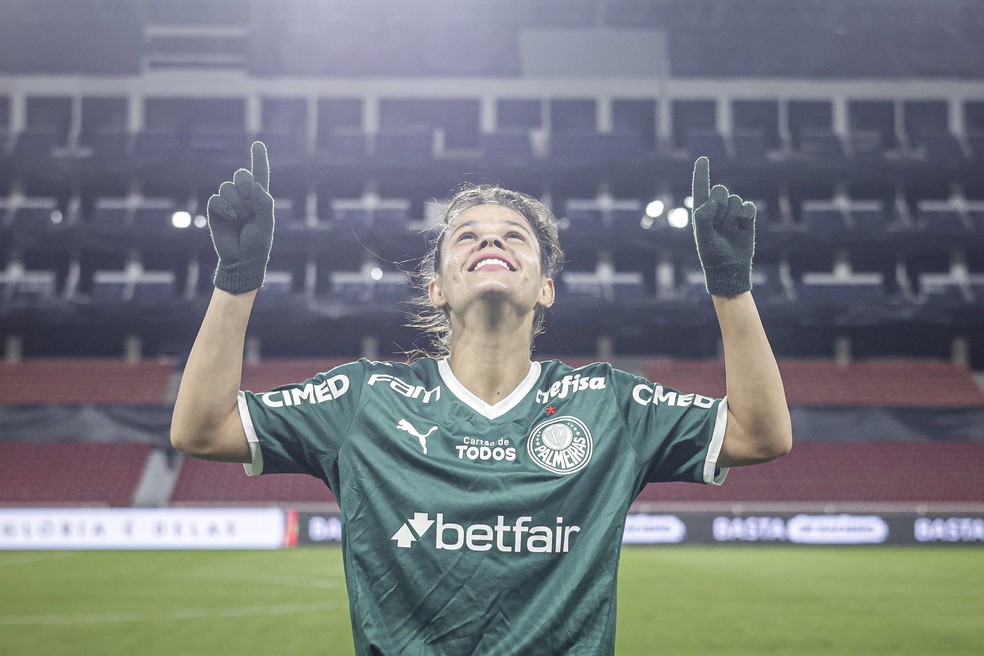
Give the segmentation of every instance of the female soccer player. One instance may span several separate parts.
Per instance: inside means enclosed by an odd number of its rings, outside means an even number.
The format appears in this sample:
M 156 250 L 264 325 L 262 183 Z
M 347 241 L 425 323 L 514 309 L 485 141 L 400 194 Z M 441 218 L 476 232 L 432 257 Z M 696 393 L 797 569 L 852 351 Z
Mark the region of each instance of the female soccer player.
M 245 331 L 256 291 L 262 284 L 272 241 L 274 220 L 266 148 L 254 143 L 251 172 L 241 168 L 208 202 L 208 219 L 219 261 L 213 296 L 187 364 L 173 413 L 172 444 L 191 456 L 244 463 L 248 474 L 302 472 L 321 478 L 336 496 L 342 516 L 344 561 L 356 651 L 360 654 L 610 654 L 614 652 L 617 569 L 625 517 L 634 498 L 649 482 L 674 481 L 721 484 L 729 467 L 765 462 L 786 453 L 791 447 L 790 419 L 778 370 L 750 292 L 755 207 L 719 186 L 710 189 L 707 158 L 698 159 L 694 173 L 695 238 L 723 337 L 728 395 L 723 399 L 681 393 L 600 363 L 574 368 L 557 361 L 530 362 L 531 345 L 545 310 L 555 302 L 554 280 L 564 261 L 553 216 L 543 203 L 523 194 L 491 186 L 465 188 L 450 199 L 434 249 L 423 266 L 431 312 L 417 323 L 435 333 L 438 356 L 408 364 L 359 360 L 316 375 L 308 381 L 257 394 L 239 391 Z

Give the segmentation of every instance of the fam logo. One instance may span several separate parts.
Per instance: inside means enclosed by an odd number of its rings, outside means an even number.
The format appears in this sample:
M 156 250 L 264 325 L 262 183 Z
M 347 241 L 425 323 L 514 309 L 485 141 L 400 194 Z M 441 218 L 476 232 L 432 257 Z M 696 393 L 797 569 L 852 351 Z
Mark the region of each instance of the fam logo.
M 374 387 L 377 383 L 384 383 L 392 390 L 402 395 L 407 398 L 419 399 L 426 404 L 432 400 L 439 400 L 441 395 L 441 390 L 440 386 L 427 390 L 424 386 L 416 385 L 411 385 L 397 377 L 387 374 L 377 374 L 370 375 L 367 384 Z
M 571 416 L 561 416 L 543 422 L 533 429 L 527 442 L 528 452 L 534 463 L 546 470 L 557 474 L 568 475 L 580 470 L 589 462 L 593 449 L 592 438 L 588 429 L 581 420 Z

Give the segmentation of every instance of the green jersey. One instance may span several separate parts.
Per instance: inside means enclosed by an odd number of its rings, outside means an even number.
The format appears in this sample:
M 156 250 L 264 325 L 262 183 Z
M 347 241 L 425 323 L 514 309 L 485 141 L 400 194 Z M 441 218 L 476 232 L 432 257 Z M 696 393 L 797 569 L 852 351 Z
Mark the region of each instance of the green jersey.
M 726 426 L 727 400 L 681 393 L 600 363 L 574 368 L 557 361 L 532 363 L 528 375 L 509 396 L 490 406 L 459 383 L 445 360 L 425 359 L 409 365 L 361 360 L 263 394 L 241 393 L 240 410 L 253 458 L 246 473 L 306 473 L 322 479 L 334 493 L 342 514 L 344 562 L 356 650 L 360 654 L 610 654 L 615 650 L 616 576 L 625 518 L 633 500 L 649 481 L 686 481 L 717 485 L 727 473 L 716 466 Z

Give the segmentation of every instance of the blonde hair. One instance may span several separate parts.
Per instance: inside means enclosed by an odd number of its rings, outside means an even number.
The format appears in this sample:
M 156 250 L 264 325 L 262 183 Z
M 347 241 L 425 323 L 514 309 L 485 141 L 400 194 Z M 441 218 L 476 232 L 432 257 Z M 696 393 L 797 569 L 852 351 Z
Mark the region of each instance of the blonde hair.
M 429 284 L 439 276 L 441 265 L 441 249 L 445 235 L 453 222 L 461 213 L 472 207 L 485 204 L 501 205 L 517 212 L 525 218 L 534 232 L 540 251 L 541 272 L 546 277 L 553 278 L 563 269 L 564 255 L 560 245 L 556 220 L 550 209 L 540 200 L 532 196 L 495 185 L 483 185 L 465 184 L 453 191 L 446 206 L 437 223 L 437 234 L 431 241 L 431 248 L 422 260 L 414 281 L 420 293 L 414 303 L 408 326 L 417 329 L 430 339 L 430 348 L 417 349 L 409 355 L 416 357 L 425 356 L 440 358 L 449 354 L 451 338 L 450 309 L 433 307 L 428 294 Z M 538 306 L 535 312 L 530 342 L 544 330 L 545 308 Z

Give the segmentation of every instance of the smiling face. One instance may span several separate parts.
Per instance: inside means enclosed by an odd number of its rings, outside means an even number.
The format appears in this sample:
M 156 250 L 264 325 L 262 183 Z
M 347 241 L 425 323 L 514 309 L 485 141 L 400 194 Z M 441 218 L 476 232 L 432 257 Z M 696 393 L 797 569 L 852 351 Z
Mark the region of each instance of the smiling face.
M 423 294 L 415 303 L 416 311 L 411 314 L 408 326 L 418 329 L 431 340 L 431 349 L 417 348 L 415 355 L 437 357 L 448 355 L 450 351 L 452 326 L 452 306 L 457 314 L 462 308 L 453 301 L 449 301 L 448 290 L 453 300 L 456 290 L 489 293 L 488 300 L 515 287 L 514 281 L 528 281 L 533 269 L 533 263 L 516 255 L 517 249 L 529 256 L 528 248 L 537 251 L 541 285 L 558 275 L 564 264 L 564 254 L 559 242 L 556 220 L 548 207 L 535 197 L 495 185 L 464 184 L 453 192 L 438 222 L 440 231 L 420 265 L 417 283 Z M 471 239 L 481 241 L 482 220 L 488 220 L 493 215 L 503 220 L 503 228 L 509 227 L 525 237 L 527 246 L 519 246 L 516 235 L 500 234 L 485 245 L 484 252 L 471 260 L 457 261 L 454 266 L 446 266 L 449 258 L 461 258 L 460 252 L 467 253 Z M 551 300 L 541 303 L 532 301 L 534 313 L 529 340 L 543 331 L 546 307 Z M 466 230 L 475 235 L 458 234 Z
M 554 301 L 553 281 L 542 272 L 540 245 L 532 226 L 522 214 L 503 205 L 479 204 L 464 210 L 448 225 L 440 244 L 440 269 L 428 289 L 431 302 L 435 308 L 461 313 L 469 311 L 478 303 L 497 303 L 522 316 L 531 315 L 539 308 L 549 307 Z

